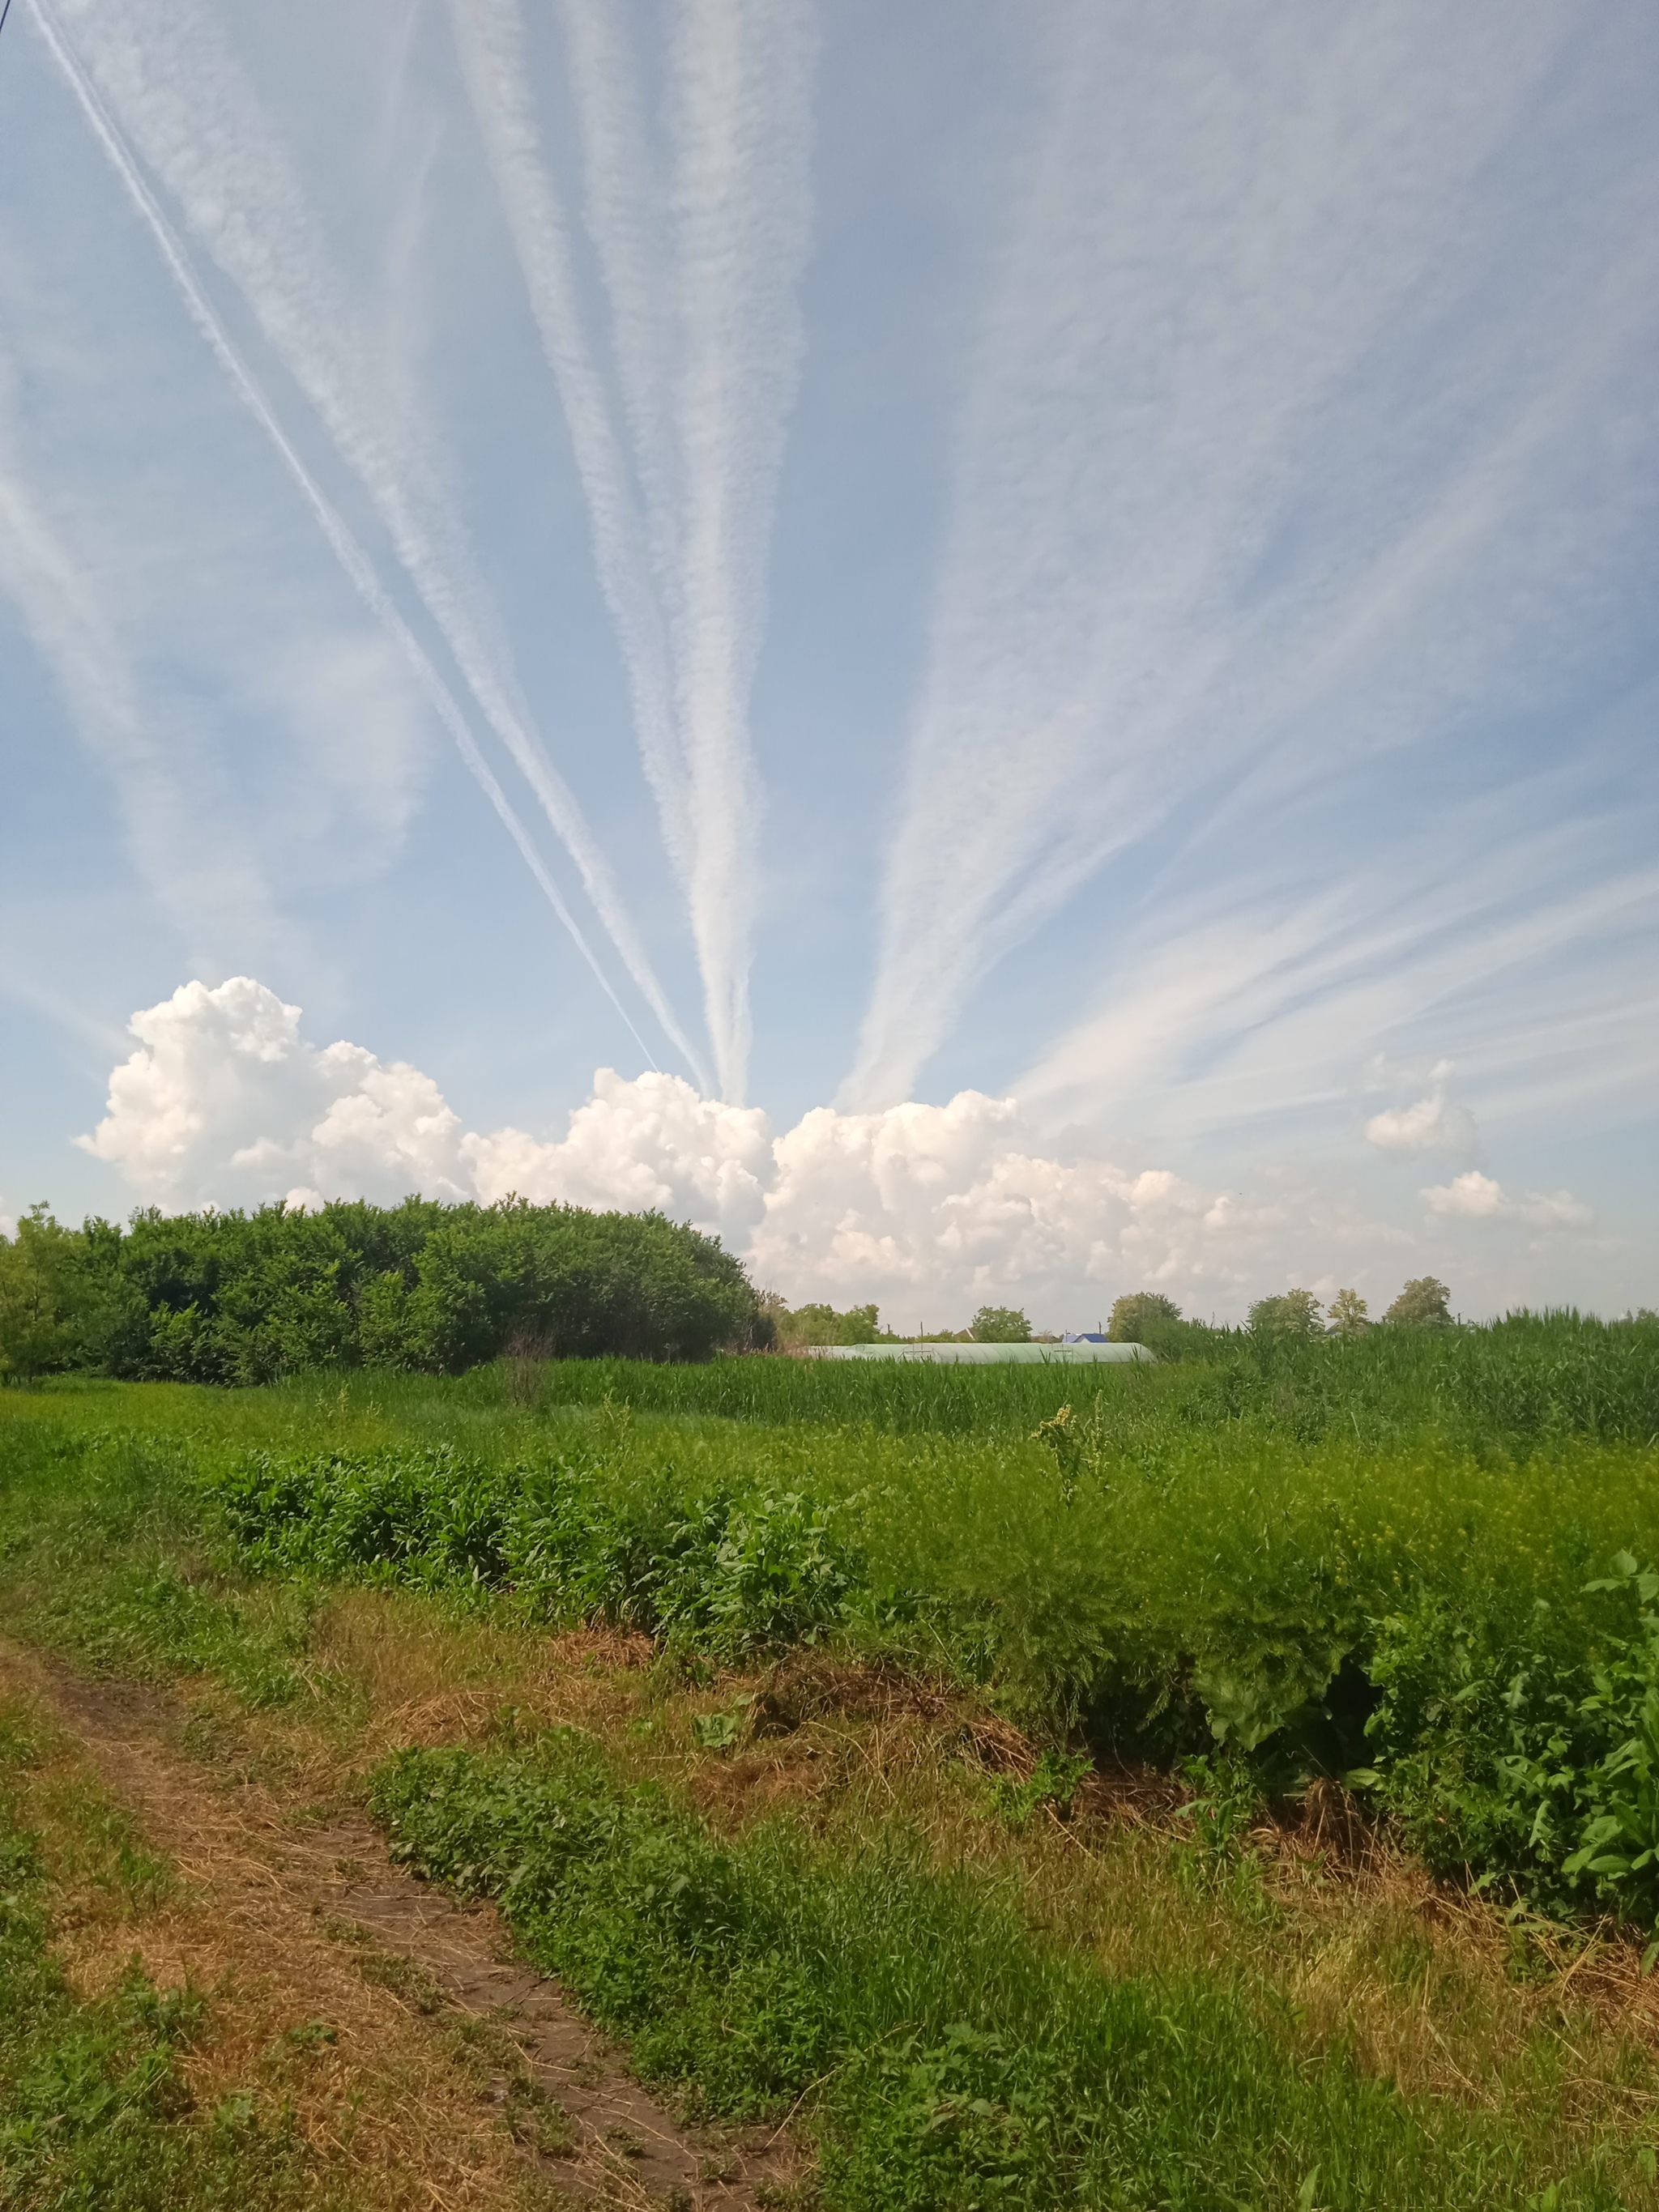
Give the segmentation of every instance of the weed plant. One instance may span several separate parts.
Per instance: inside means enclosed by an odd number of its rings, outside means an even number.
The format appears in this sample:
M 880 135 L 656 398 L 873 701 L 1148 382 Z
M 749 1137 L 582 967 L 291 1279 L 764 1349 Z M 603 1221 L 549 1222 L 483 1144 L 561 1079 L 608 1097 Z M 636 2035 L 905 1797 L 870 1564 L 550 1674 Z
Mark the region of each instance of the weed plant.
M 976 1869 L 942 1868 L 897 1827 L 859 1855 L 815 1848 L 791 1825 L 775 1821 L 721 1844 L 651 1788 L 620 1788 L 592 1742 L 565 1730 L 493 1752 L 409 1751 L 379 1770 L 372 1800 L 408 1865 L 467 1894 L 495 1898 L 524 1948 L 600 2021 L 625 2037 L 646 2077 L 678 2087 L 708 2114 L 752 2122 L 793 2113 L 816 2133 L 827 2212 L 956 2212 L 956 2207 L 1315 2206 L 1328 2208 L 1536 2205 L 1583 2208 L 1624 2203 L 1609 2152 L 1540 2175 L 1535 2144 L 1452 2105 L 1410 2100 L 1363 2074 L 1340 2050 L 1313 2069 L 1282 2033 L 1213 1978 L 1103 1977 L 1089 1960 L 1043 1944 Z

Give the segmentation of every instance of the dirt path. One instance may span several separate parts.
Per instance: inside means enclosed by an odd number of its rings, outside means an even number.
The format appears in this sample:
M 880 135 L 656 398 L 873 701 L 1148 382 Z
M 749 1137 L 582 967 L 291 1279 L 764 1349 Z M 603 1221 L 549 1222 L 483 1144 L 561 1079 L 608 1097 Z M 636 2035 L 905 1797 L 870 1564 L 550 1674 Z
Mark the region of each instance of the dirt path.
M 312 1961 L 319 2017 L 345 1956 L 420 2013 L 450 2008 L 494 2030 L 484 2048 L 507 2038 L 518 2057 L 498 2072 L 490 2094 L 504 2106 L 526 2073 L 569 2119 L 573 2148 L 548 2155 L 527 2140 L 524 2153 L 580 2198 L 694 2212 L 762 2212 L 766 2190 L 799 2176 L 799 2154 L 781 2133 L 684 2128 L 630 2076 L 618 2052 L 568 2004 L 556 1984 L 512 1958 L 505 1929 L 492 1907 L 460 1905 L 392 1864 L 380 1832 L 364 1815 L 336 1816 L 319 1826 L 256 1782 L 210 1776 L 172 1745 L 185 1717 L 169 1698 L 132 1685 L 88 1679 L 0 1639 L 0 1686 L 36 1700 L 76 1741 L 112 1793 L 133 1809 L 149 1843 L 167 1853 L 217 1916 L 283 1951 L 284 1978 L 304 1987 Z

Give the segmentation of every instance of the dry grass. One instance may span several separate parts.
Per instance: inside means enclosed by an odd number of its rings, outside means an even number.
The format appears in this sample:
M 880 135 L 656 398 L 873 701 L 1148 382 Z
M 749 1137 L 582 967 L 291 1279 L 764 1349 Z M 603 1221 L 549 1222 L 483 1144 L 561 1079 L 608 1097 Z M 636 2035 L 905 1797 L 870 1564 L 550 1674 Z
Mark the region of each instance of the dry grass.
M 206 1797 L 181 1790 L 136 1823 L 84 1753 L 46 1718 L 28 1664 L 9 1650 L 3 1656 L 4 1684 L 45 1755 L 23 1778 L 23 1817 L 41 1836 L 58 1948 L 74 1987 L 89 1997 L 111 1990 L 137 1961 L 158 1987 L 191 1989 L 207 1999 L 205 2033 L 180 2058 L 180 2070 L 198 2104 L 210 2109 L 231 2094 L 247 2094 L 267 2119 L 289 2110 L 313 2158 L 319 2185 L 344 2190 L 352 2203 L 385 2212 L 436 2205 L 486 2208 L 546 2202 L 497 2114 L 480 2108 L 477 2081 L 459 2064 L 441 2026 L 363 1976 L 350 1949 L 332 1939 L 283 1882 L 258 1842 Z M 135 1851 L 144 1871 L 131 1878 Z
M 360 1777 L 391 1748 L 480 1741 L 510 1712 L 520 1727 L 574 1725 L 600 1736 L 624 1770 L 686 1792 L 716 1828 L 729 1832 L 784 1810 L 848 1850 L 895 1818 L 922 1835 L 940 1863 L 970 1865 L 1018 1894 L 1031 1920 L 1113 1975 L 1216 1974 L 1245 1987 L 1304 2049 L 1346 2049 L 1364 2069 L 1401 2087 L 1500 2112 L 1516 2099 L 1546 2099 L 1570 2130 L 1626 2129 L 1659 2109 L 1659 1990 L 1638 1974 L 1639 1949 L 1607 1929 L 1588 1940 L 1433 1882 L 1370 1829 L 1340 1790 L 1321 1784 L 1283 1822 L 1257 1830 L 1239 1858 L 1205 1855 L 1168 1778 L 1126 1768 L 1090 1778 L 1072 1820 L 1042 1815 L 1015 1834 L 989 1810 L 990 1778 L 1030 1772 L 1037 1748 L 1014 1727 L 945 1688 L 817 1653 L 700 1683 L 665 1671 L 644 1638 L 597 1632 L 549 1638 L 451 1613 L 410 1594 L 352 1591 L 333 1596 L 316 1620 L 311 1656 L 330 1693 L 273 1714 L 241 1714 L 209 1683 L 193 1693 L 217 1731 L 223 1771 L 271 1779 L 322 1817 L 355 1798 Z M 223 2079 L 248 2069 L 297 2021 L 325 2008 L 298 1992 L 327 1984 L 340 2042 L 286 2062 L 319 2141 L 341 2148 L 340 2085 L 354 2068 L 380 2084 L 359 2115 L 349 2155 L 386 2179 L 376 2203 L 398 2203 L 398 2177 L 422 2168 L 454 2203 L 485 2203 L 509 2184 L 510 2154 L 456 2083 L 446 2101 L 426 2087 L 453 2065 L 433 2033 L 360 1980 L 325 1939 L 286 1920 L 254 1857 L 228 1871 L 222 1838 L 179 1837 L 176 1856 L 202 1896 L 236 1887 L 239 1933 L 195 1905 L 165 1907 L 146 1933 L 167 1975 L 233 1992 Z M 737 1743 L 722 1752 L 700 1744 L 694 1723 L 716 1711 L 743 1716 Z

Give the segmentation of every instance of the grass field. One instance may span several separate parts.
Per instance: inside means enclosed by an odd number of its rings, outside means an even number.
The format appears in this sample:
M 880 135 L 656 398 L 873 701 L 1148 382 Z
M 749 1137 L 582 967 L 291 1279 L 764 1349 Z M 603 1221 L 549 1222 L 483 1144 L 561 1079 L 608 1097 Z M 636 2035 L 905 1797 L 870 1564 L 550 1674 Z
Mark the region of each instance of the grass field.
M 77 1753 L 53 1680 L 147 1683 L 179 1803 L 258 1790 L 270 1832 L 368 1814 L 399 1861 L 455 1891 L 494 1899 L 518 1945 L 617 2039 L 683 2129 L 726 2129 L 738 2165 L 781 2129 L 795 2162 L 755 2181 L 697 2150 L 682 2199 L 856 2207 L 1659 2205 L 1659 2004 L 1640 1965 L 1659 1907 L 1659 1327 L 1553 1318 L 1475 1332 L 1379 1332 L 1351 1344 L 1223 1341 L 1202 1362 L 1058 1374 L 729 1360 L 699 1368 L 505 1363 L 450 1382 L 351 1376 L 244 1393 L 82 1382 L 0 1395 L 0 1595 L 11 1659 L 6 1972 L 33 2025 L 0 2045 L 6 2203 L 209 2205 L 239 2139 L 246 2203 L 420 2203 L 420 2160 L 336 2126 L 282 2024 L 234 2081 L 203 2051 L 251 2052 L 236 1977 L 176 1996 L 145 1933 L 168 1881 L 167 1842 L 114 1806 L 143 1882 L 98 1877 L 133 1948 L 117 1975 L 82 1972 L 85 1876 L 55 1858 L 38 1777 Z M 443 2203 L 647 2201 L 646 2166 L 526 2150 L 522 2097 L 458 2172 L 426 2177 Z M 364 2051 L 366 2110 L 394 2076 L 459 2106 L 477 2054 L 412 2017 L 393 2061 Z M 87 2093 L 52 2088 L 58 2048 L 98 2051 Z

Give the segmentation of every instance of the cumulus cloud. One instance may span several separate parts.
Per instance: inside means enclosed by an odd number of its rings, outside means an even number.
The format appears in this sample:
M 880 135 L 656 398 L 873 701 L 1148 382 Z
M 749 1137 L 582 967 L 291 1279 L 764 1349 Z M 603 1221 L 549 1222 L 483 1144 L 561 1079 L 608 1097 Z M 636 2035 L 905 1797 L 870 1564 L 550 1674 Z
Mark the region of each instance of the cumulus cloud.
M 1423 1193 L 1431 1212 L 1438 1216 L 1479 1220 L 1506 1219 L 1540 1228 L 1567 1228 L 1588 1225 L 1594 1218 L 1592 1209 L 1564 1190 L 1550 1194 L 1529 1193 L 1518 1196 L 1506 1193 L 1499 1182 L 1474 1169 L 1453 1178 L 1447 1185 L 1425 1188 Z
M 468 1132 L 428 1075 L 343 1041 L 319 1048 L 302 1036 L 301 1011 L 251 977 L 236 977 L 214 989 L 195 981 L 131 1019 L 135 1049 L 112 1073 L 106 1116 L 82 1146 L 119 1171 L 138 1198 L 170 1207 L 257 1204 L 278 1198 L 313 1209 L 337 1196 L 392 1200 L 409 1192 L 493 1203 L 508 1195 L 634 1211 L 653 1207 L 717 1235 L 790 1300 L 878 1301 L 899 1326 L 958 1321 L 978 1303 L 1018 1303 L 1039 1320 L 1100 1315 L 1123 1289 L 1159 1286 L 1190 1309 L 1236 1312 L 1267 1281 L 1309 1280 L 1339 1254 L 1351 1281 L 1358 1255 L 1399 1243 L 1401 1232 L 1271 1174 L 1269 1197 L 1215 1193 L 1161 1167 L 1124 1168 L 1097 1158 L 1060 1158 L 1023 1120 L 1017 1101 L 966 1090 L 940 1106 L 910 1102 L 862 1115 L 820 1107 L 779 1133 L 763 1111 L 710 1100 L 678 1076 L 597 1072 L 592 1096 L 571 1112 L 563 1135 Z M 1434 1215 L 1565 1228 L 1589 1217 L 1567 1194 L 1512 1198 L 1474 1170 L 1426 1194 Z
M 461 1143 L 479 1197 L 488 1203 L 514 1192 L 526 1198 L 638 1211 L 653 1207 L 712 1231 L 740 1250 L 764 1214 L 773 1168 L 771 1131 L 764 1113 L 706 1099 L 683 1079 L 654 1073 L 630 1080 L 605 1068 L 595 1074 L 593 1097 L 571 1114 L 568 1134 L 560 1142 L 544 1142 L 511 1128 L 489 1135 L 469 1135 Z
M 1429 1091 L 1408 1106 L 1379 1112 L 1366 1122 L 1365 1134 L 1371 1144 L 1386 1152 L 1409 1153 L 1434 1152 L 1466 1155 L 1474 1146 L 1476 1133 L 1474 1120 L 1468 1109 L 1450 1101 L 1448 1087 L 1452 1071 L 1450 1062 L 1442 1061 L 1431 1071 Z
M 430 1078 L 404 1062 L 384 1065 L 369 1051 L 343 1041 L 319 1050 L 300 1035 L 301 1011 L 252 978 L 234 977 L 215 990 L 192 981 L 129 1023 L 137 1048 L 112 1073 L 106 1115 L 91 1134 L 77 1140 L 85 1151 L 117 1168 L 140 1198 L 167 1206 L 255 1204 L 293 1194 L 297 1202 L 316 1203 L 319 1194 L 392 1199 L 414 1189 L 451 1199 L 471 1194 L 459 1150 L 460 1124 Z
M 1053 1295 L 1063 1285 L 1121 1287 L 1126 1279 L 1192 1287 L 1227 1279 L 1234 1252 L 1279 1218 L 1276 1209 L 1246 1206 L 1203 1191 L 1163 1170 L 1129 1174 L 1098 1161 L 1068 1164 L 1043 1155 L 1020 1126 L 1016 1103 L 969 1091 L 940 1107 L 909 1103 L 862 1115 L 818 1108 L 775 1142 L 777 1176 L 750 1255 L 758 1273 L 785 1285 L 812 1280 L 830 1295 L 880 1284 L 889 1294 L 937 1295 L 948 1284 L 971 1304 L 994 1292 Z
M 81 1146 L 118 1170 L 138 1198 L 170 1206 L 257 1203 L 280 1198 L 313 1208 L 337 1195 L 390 1200 L 411 1190 L 489 1203 L 510 1194 L 596 1206 L 654 1207 L 717 1234 L 787 1295 L 927 1303 L 934 1315 L 1004 1294 L 1034 1302 L 1089 1293 L 1103 1304 L 1128 1282 L 1164 1284 L 1183 1297 L 1203 1286 L 1223 1303 L 1285 1211 L 1206 1191 L 1167 1171 L 1052 1158 L 1022 1124 L 1015 1102 L 966 1091 L 940 1107 L 910 1103 L 860 1115 L 819 1108 L 780 1134 L 763 1112 L 708 1099 L 681 1078 L 653 1073 L 632 1079 L 603 1068 L 561 1138 L 545 1139 L 516 1129 L 468 1133 L 429 1076 L 343 1041 L 319 1049 L 301 1035 L 300 1011 L 253 979 L 238 976 L 214 989 L 195 981 L 131 1019 L 135 1050 L 112 1074 L 106 1116 Z

